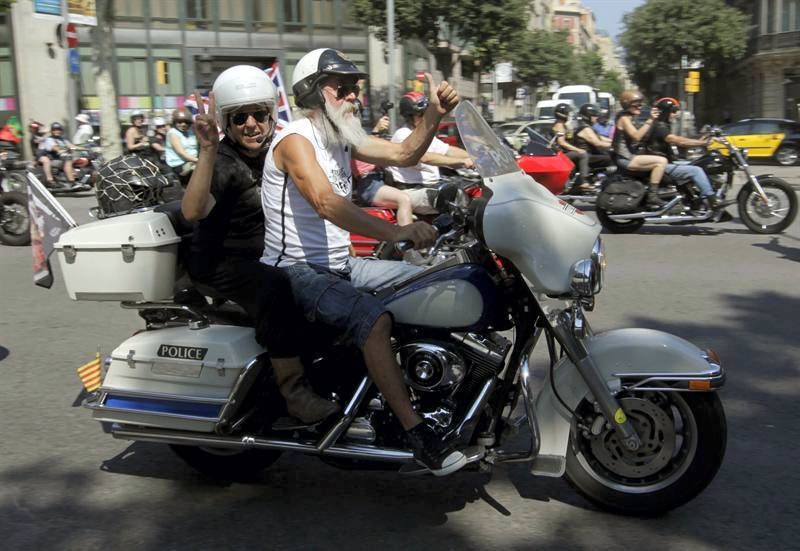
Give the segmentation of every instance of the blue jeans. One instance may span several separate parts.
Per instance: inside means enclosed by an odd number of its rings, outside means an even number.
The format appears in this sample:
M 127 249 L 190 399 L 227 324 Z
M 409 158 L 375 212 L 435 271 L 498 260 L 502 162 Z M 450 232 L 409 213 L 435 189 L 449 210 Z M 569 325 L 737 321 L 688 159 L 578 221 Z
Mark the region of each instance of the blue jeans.
M 405 279 L 424 269 L 404 262 L 380 260 L 372 258 L 349 258 L 346 270 L 340 271 L 333 271 L 321 266 L 311 264 L 299 263 L 283 268 L 289 277 L 295 299 L 309 322 L 320 323 L 339 330 L 343 335 L 345 342 L 362 349 L 374 325 L 380 316 L 387 311 L 382 301 L 369 292 Z
M 670 163 L 666 167 L 665 173 L 680 182 L 690 179 L 699 190 L 702 197 L 709 197 L 715 195 L 711 182 L 703 169 L 697 166 L 688 164 L 674 164 Z

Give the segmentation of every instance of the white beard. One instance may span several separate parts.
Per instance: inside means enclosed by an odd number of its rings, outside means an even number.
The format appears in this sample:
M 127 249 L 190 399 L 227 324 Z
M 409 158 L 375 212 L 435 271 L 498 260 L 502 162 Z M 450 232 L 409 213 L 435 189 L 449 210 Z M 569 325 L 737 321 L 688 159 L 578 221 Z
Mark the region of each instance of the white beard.
M 332 107 L 329 103 L 325 102 L 325 112 L 329 121 L 334 125 L 332 135 L 328 135 L 330 140 L 341 145 L 350 145 L 357 148 L 367 139 L 367 135 L 361 125 L 360 120 L 356 113 L 356 106 L 350 102 L 344 101 L 338 108 Z M 323 120 L 322 124 L 326 124 Z

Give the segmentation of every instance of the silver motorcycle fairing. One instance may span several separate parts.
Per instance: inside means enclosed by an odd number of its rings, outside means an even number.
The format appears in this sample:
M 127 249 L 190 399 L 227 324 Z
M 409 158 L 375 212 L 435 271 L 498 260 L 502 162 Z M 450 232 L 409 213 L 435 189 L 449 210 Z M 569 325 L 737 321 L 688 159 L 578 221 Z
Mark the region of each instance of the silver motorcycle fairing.
M 581 211 L 559 199 L 529 176 L 520 171 L 486 179 L 485 183 L 493 192 L 485 208 L 482 221 L 483 236 L 488 247 L 496 253 L 511 260 L 530 283 L 533 291 L 550 295 L 562 295 L 570 292 L 571 269 L 576 262 L 590 258 L 593 247 L 601 230 L 601 226 Z
M 610 389 L 616 394 L 622 387 L 622 381 L 643 381 L 662 374 L 665 378 L 685 376 L 712 381 L 712 386 L 721 384 L 724 379 L 724 370 L 709 360 L 705 352 L 686 340 L 661 331 L 639 328 L 629 328 L 610 331 L 586 337 L 584 343 Z M 560 477 L 564 474 L 566 453 L 569 443 L 572 419 L 570 413 L 565 410 L 553 393 L 549 372 L 545 378 L 542 389 L 535 400 L 534 408 L 540 434 L 540 447 L 539 454 L 532 464 L 531 472 L 539 475 Z M 559 395 L 570 408 L 575 409 L 584 397 L 590 396 L 590 392 L 574 364 L 565 356 L 554 366 L 554 383 Z

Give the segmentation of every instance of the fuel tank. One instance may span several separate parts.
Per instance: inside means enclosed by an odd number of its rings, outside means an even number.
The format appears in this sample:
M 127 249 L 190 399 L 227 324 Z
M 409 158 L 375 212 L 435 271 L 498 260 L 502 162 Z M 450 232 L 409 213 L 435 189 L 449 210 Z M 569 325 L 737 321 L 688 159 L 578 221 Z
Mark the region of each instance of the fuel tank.
M 397 324 L 446 329 L 476 331 L 505 329 L 509 324 L 507 310 L 504 297 L 491 275 L 484 267 L 476 264 L 460 264 L 452 266 L 436 266 L 381 294 L 381 298 Z

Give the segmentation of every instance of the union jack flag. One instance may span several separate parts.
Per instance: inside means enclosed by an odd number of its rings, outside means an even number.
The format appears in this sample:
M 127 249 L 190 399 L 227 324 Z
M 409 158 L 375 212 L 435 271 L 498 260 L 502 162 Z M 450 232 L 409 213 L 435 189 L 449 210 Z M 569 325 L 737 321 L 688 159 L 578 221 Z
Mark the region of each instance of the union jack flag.
M 278 118 L 276 122 L 276 131 L 280 130 L 285 126 L 292 121 L 292 113 L 291 109 L 281 75 L 278 61 L 276 60 L 271 67 L 265 70 L 266 74 L 272 81 L 278 93 L 278 110 L 277 114 Z

